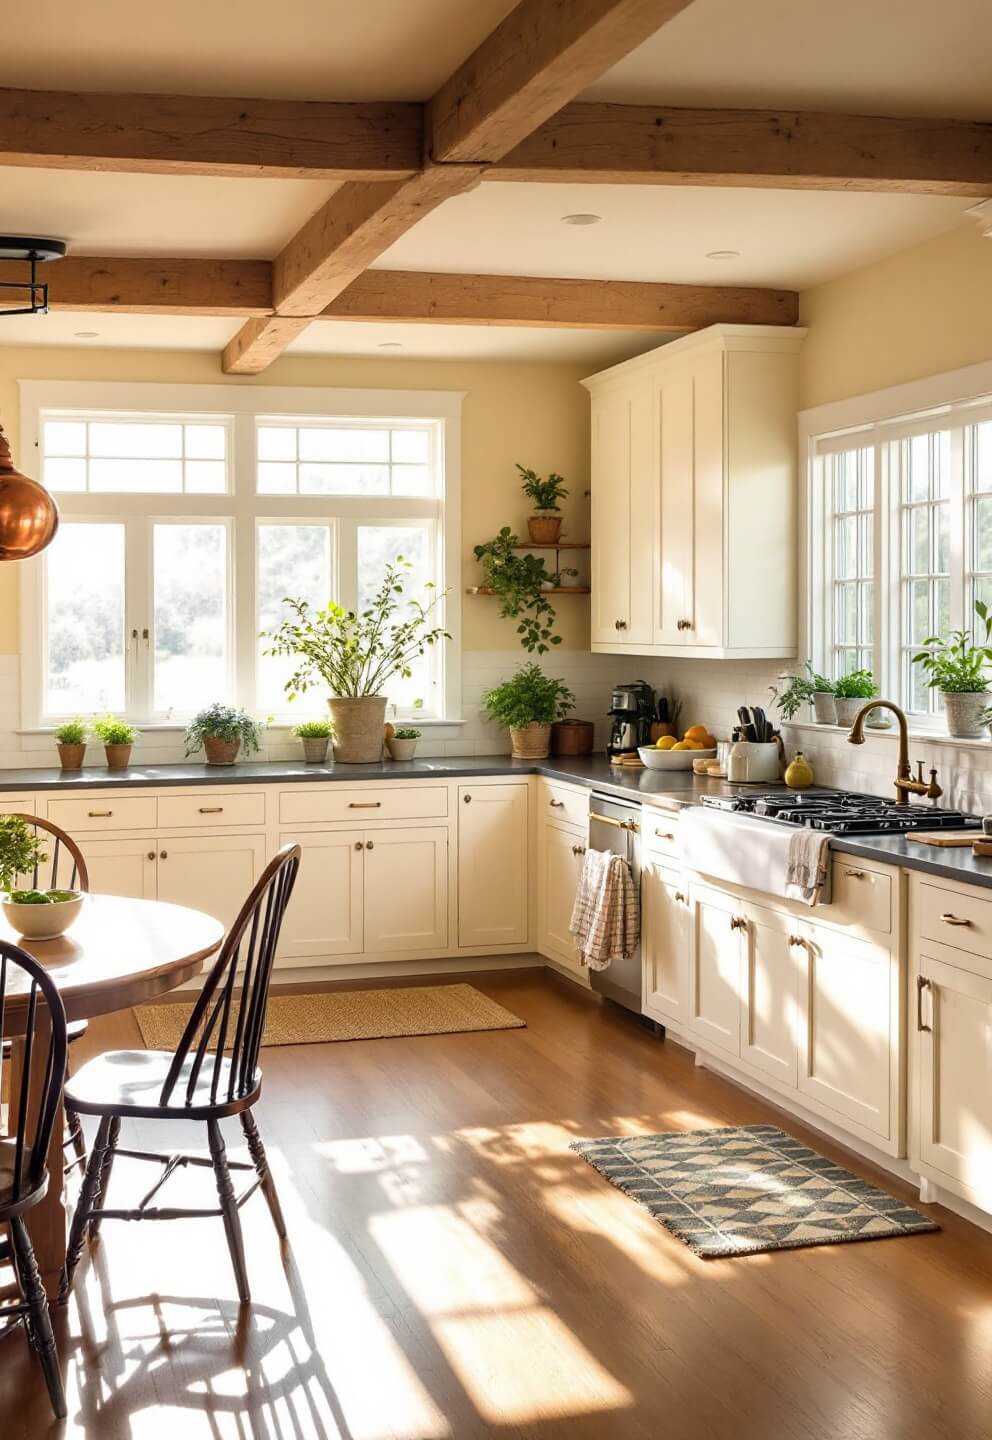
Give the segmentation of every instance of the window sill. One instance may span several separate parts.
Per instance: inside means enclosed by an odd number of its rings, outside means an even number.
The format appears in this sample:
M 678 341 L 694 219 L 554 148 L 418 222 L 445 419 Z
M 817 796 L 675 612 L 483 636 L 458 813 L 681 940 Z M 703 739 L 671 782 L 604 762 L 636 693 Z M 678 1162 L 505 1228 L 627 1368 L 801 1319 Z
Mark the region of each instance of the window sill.
M 978 738 L 963 738 L 953 737 L 944 732 L 913 727 L 910 722 L 908 738 L 912 741 L 967 751 L 973 750 L 988 753 L 990 749 L 990 737 Z M 782 722 L 783 729 L 813 734 L 847 736 L 851 730 L 849 726 L 795 720 Z M 865 739 L 898 739 L 898 726 L 894 723 L 889 729 L 880 729 L 865 725 Z
M 460 727 L 469 723 L 467 719 L 416 718 L 403 716 L 389 722 L 402 728 L 415 728 L 423 730 L 451 727 Z M 155 734 L 183 734 L 188 726 L 185 722 L 143 722 L 133 721 L 134 726 L 140 736 Z M 52 737 L 58 727 L 52 726 L 22 727 L 12 732 L 20 736 Z M 296 724 L 302 723 L 302 719 L 273 721 L 265 727 L 266 733 L 291 734 Z

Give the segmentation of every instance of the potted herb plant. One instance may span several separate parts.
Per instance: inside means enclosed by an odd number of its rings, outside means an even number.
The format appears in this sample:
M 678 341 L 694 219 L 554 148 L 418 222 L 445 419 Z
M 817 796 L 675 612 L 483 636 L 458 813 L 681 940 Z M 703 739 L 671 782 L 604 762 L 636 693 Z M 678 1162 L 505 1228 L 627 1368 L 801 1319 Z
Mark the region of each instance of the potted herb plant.
M 526 468 L 518 463 L 516 467 L 521 476 L 523 492 L 533 501 L 535 513 L 528 518 L 528 531 L 530 540 L 536 544 L 556 544 L 559 540 L 562 524 L 558 501 L 569 494 L 562 476 L 552 472 L 542 479 L 533 469 Z
M 876 688 L 871 669 L 861 668 L 849 672 L 836 681 L 834 687 L 834 703 L 837 725 L 851 725 L 858 712 L 865 702 L 876 694 Z
M 793 721 L 805 704 L 812 703 L 816 723 L 836 724 L 836 713 L 834 700 L 835 688 L 834 683 L 814 670 L 809 660 L 805 661 L 805 674 L 784 675 L 779 678 L 789 682 L 781 692 L 777 687 L 772 687 L 773 698 L 786 721 Z
M 132 749 L 137 733 L 135 727 L 120 719 L 108 714 L 95 720 L 92 725 L 93 735 L 104 744 L 107 767 L 111 769 L 125 769 L 129 766 Z
M 246 756 L 259 752 L 263 726 L 243 709 L 223 704 L 218 702 L 206 707 L 195 715 L 185 730 L 185 756 L 189 756 L 202 748 L 208 765 L 229 765 L 235 763 L 242 748 Z
M 431 584 L 427 601 L 404 599 L 404 576 L 411 566 L 402 556 L 385 566 L 383 580 L 368 609 L 358 615 L 331 601 L 324 609 L 312 609 L 306 601 L 289 598 L 284 602 L 292 613 L 270 636 L 267 654 L 293 656 L 298 666 L 284 687 L 290 700 L 317 683 L 329 687 L 328 703 L 334 732 L 334 757 L 342 763 L 374 763 L 381 758 L 387 697 L 383 690 L 393 676 L 411 678 L 413 660 L 450 635 L 435 619 L 445 592 L 436 592 Z
M 532 662 L 521 667 L 510 679 L 491 689 L 483 697 L 483 706 L 488 717 L 510 731 L 512 758 L 537 759 L 548 756 L 551 726 L 554 721 L 565 718 L 574 705 L 574 695 L 562 680 L 546 676 L 538 664 Z
M 983 629 L 982 643 L 974 644 L 968 631 L 953 630 L 947 640 L 937 636 L 928 637 L 923 643 L 924 648 L 913 657 L 914 663 L 919 663 L 927 673 L 929 686 L 939 691 L 943 701 L 949 735 L 960 738 L 976 738 L 982 735 L 989 687 L 988 665 L 992 658 L 992 616 L 984 602 L 977 601 L 974 608 Z
M 519 552 L 517 535 L 504 526 L 493 540 L 474 547 L 475 557 L 481 562 L 486 585 L 499 599 L 499 617 L 518 619 L 517 631 L 522 647 L 530 653 L 545 654 L 550 647 L 561 644 L 561 637 L 554 634 L 556 613 L 548 597 L 564 577 L 576 576 L 577 570 L 565 568 L 552 575 L 539 557 Z
M 391 758 L 395 761 L 405 761 L 414 759 L 418 741 L 421 737 L 422 732 L 416 728 L 408 727 L 397 727 L 391 736 L 387 735 L 386 746 Z
M 293 734 L 302 741 L 305 763 L 326 763 L 328 747 L 334 730 L 329 720 L 315 719 L 302 722 L 294 727 Z
M 86 746 L 86 726 L 82 719 L 74 719 L 63 722 L 55 729 L 54 736 L 59 755 L 61 768 L 65 770 L 77 770 L 82 767 Z

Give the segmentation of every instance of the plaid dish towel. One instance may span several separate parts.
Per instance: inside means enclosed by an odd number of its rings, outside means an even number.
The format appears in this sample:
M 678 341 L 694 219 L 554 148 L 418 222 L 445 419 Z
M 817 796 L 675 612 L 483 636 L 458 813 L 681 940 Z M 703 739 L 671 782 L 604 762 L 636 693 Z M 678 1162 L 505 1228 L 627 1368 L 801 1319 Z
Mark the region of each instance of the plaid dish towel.
M 787 898 L 812 906 L 830 903 L 830 837 L 827 833 L 799 827 L 790 838 L 787 875 L 785 893 Z
M 575 939 L 582 963 L 596 970 L 606 969 L 613 960 L 627 957 L 636 949 L 640 934 L 640 903 L 629 865 L 621 855 L 589 849 L 586 854 L 578 886 L 569 929 Z

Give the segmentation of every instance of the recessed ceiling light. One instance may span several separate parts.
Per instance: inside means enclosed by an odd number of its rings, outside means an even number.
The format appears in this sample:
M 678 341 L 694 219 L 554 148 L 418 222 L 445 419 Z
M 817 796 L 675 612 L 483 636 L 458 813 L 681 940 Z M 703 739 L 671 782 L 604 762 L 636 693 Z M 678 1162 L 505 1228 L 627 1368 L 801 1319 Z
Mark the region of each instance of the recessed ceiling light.
M 730 260 L 740 258 L 740 252 L 733 249 L 722 249 L 706 252 L 705 258 L 716 261 Z
M 379 342 L 377 348 L 384 350 L 397 350 L 402 348 L 402 342 L 392 341 L 388 341 L 384 342 Z
M 603 216 L 593 213 L 579 212 L 565 215 L 561 219 L 562 223 L 575 226 L 585 226 L 594 225 L 602 220 Z
M 84 330 L 82 331 L 74 332 L 75 338 L 86 339 L 90 339 L 99 338 L 99 332 L 88 330 Z

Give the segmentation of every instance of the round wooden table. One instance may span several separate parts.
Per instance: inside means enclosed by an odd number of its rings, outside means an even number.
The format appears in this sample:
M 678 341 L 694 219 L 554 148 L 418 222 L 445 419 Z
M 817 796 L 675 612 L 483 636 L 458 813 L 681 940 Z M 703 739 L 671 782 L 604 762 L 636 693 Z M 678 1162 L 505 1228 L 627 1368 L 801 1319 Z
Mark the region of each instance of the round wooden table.
M 77 921 L 62 938 L 44 941 L 21 938 L 7 923 L 0 906 L 0 938 L 14 943 L 42 963 L 59 988 L 68 1020 L 90 1018 L 132 1007 L 163 994 L 198 975 L 206 959 L 218 950 L 224 934 L 222 922 L 204 913 L 164 902 L 90 894 Z M 62 1187 L 64 1118 L 60 1105 L 49 1154 L 49 1190 L 44 1200 L 27 1215 L 37 1259 L 50 1294 L 56 1292 L 65 1254 L 66 1224 Z M 8 976 L 5 1034 L 12 1039 L 12 1079 L 16 1086 L 23 1062 L 23 1041 L 16 1035 L 25 1020 L 28 983 L 22 971 Z M 36 1046 L 35 1052 L 38 1065 L 47 1046 Z

